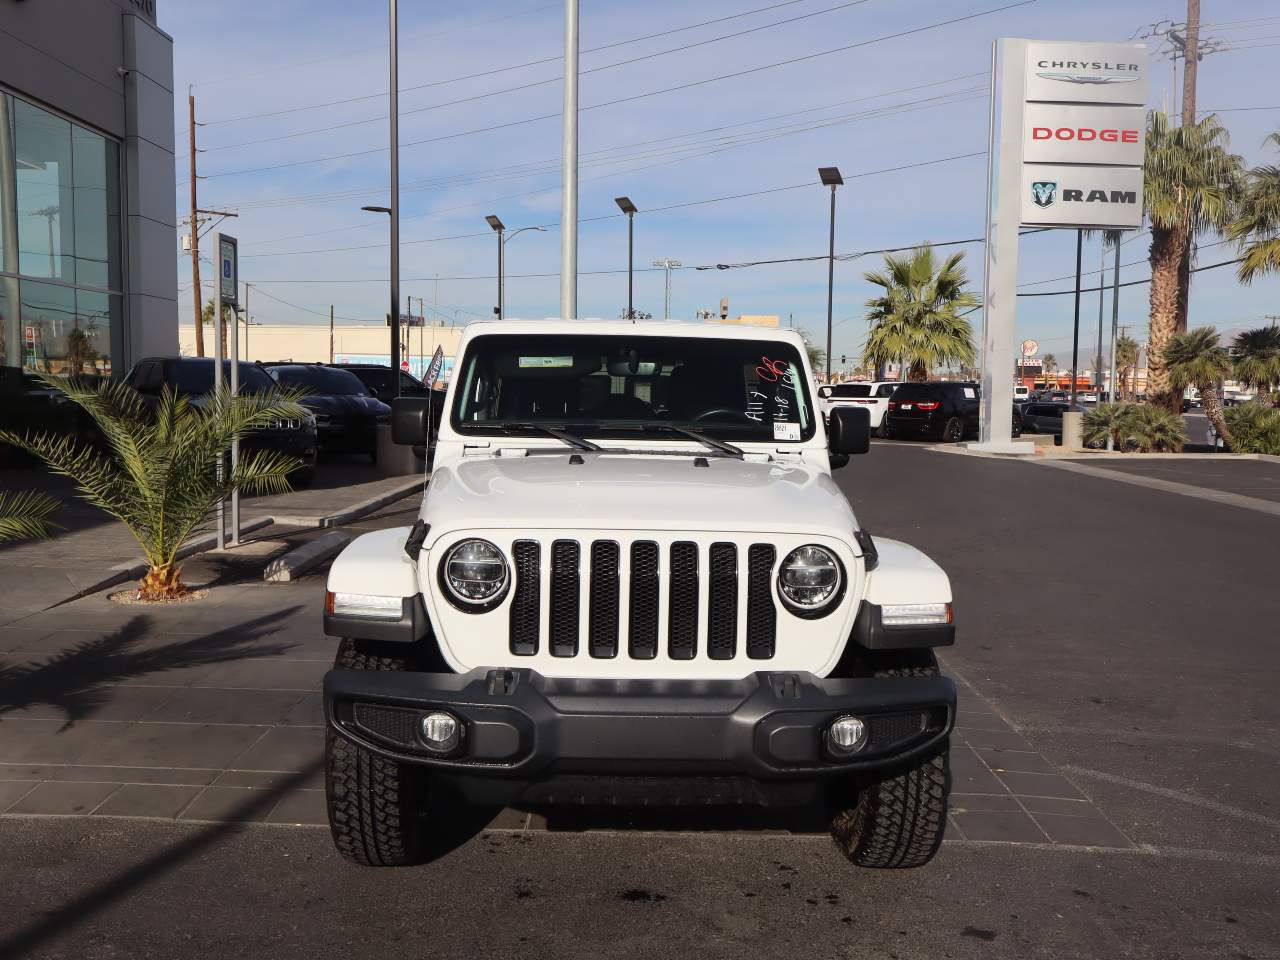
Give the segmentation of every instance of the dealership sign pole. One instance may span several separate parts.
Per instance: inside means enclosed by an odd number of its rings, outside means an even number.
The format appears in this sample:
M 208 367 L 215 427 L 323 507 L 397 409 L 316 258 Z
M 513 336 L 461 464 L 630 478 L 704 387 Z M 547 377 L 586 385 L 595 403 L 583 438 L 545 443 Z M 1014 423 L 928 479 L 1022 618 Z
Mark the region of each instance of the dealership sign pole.
M 230 341 L 232 360 L 230 367 L 230 388 L 234 396 L 238 389 L 238 341 L 236 327 L 235 311 L 238 307 L 238 243 L 235 238 L 219 233 L 215 237 L 215 248 L 218 258 L 217 280 L 215 290 L 213 334 L 215 342 L 214 384 L 215 392 L 221 391 L 223 376 L 222 315 L 224 307 L 230 307 L 234 313 Z M 226 545 L 224 502 L 219 499 L 217 522 L 217 548 L 222 551 Z M 234 524 L 233 543 L 239 543 L 238 518 L 238 499 L 233 492 L 232 516 Z M 239 459 L 239 441 L 233 438 L 231 452 L 231 467 L 233 474 Z M 220 455 L 217 466 L 218 480 L 222 480 L 225 468 L 223 459 Z
M 1031 445 L 1011 441 L 1011 417 L 1019 230 L 1023 227 L 1062 229 L 1136 229 L 1141 226 L 1147 58 L 1144 45 L 1034 41 L 1007 38 L 996 41 L 993 63 L 993 102 L 999 87 L 999 115 L 993 117 L 989 148 L 993 159 L 989 188 L 982 354 L 983 385 L 979 448 L 993 452 L 1031 453 Z

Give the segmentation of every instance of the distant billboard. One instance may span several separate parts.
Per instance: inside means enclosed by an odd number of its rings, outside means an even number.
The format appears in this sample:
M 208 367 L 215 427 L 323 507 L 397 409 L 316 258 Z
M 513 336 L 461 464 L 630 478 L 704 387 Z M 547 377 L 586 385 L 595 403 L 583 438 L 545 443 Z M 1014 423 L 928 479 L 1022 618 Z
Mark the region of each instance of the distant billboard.
M 376 364 L 390 366 L 389 354 L 366 354 L 336 353 L 334 363 L 339 364 Z M 419 379 L 424 379 L 432 357 L 406 356 L 402 355 L 402 367 Z M 443 364 L 437 382 L 445 385 L 450 381 L 455 358 L 447 356 L 443 358 Z

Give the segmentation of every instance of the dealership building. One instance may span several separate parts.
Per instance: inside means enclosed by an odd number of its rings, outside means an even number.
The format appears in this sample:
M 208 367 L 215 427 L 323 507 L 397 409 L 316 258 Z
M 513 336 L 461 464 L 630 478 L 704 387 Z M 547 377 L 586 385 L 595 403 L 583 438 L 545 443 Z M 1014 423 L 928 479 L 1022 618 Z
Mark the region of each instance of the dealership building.
M 157 26 L 155 0 L 0 0 L 0 365 L 59 373 L 120 373 L 140 356 L 178 352 L 172 39 Z

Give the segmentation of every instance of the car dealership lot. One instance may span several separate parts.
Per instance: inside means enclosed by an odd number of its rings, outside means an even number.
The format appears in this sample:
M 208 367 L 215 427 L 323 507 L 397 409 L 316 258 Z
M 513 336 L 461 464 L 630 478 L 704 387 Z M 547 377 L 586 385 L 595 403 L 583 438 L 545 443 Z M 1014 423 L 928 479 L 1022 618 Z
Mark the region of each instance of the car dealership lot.
M 0 791 L 3 874 L 23 879 L 0 890 L 1 953 L 195 956 L 216 953 L 287 956 L 358 950 L 364 956 L 651 955 L 657 937 L 674 956 L 846 955 L 952 956 L 1276 956 L 1280 933 L 1273 906 L 1280 877 L 1280 810 L 1275 799 L 1277 650 L 1261 624 L 1276 621 L 1280 603 L 1268 589 L 1273 516 L 1032 464 L 940 455 L 919 445 L 881 444 L 834 475 L 876 537 L 903 537 L 946 566 L 955 586 L 960 640 L 942 659 L 961 685 L 950 833 L 938 860 L 917 872 L 851 872 L 825 837 L 799 823 L 738 816 L 598 817 L 509 812 L 430 866 L 401 871 L 354 870 L 335 857 L 323 828 L 282 825 L 320 821 L 316 685 L 335 646 L 319 634 L 320 577 L 282 585 L 230 580 L 208 602 L 138 615 L 92 597 L 0 629 Z M 417 503 L 406 499 L 361 527 L 405 524 Z

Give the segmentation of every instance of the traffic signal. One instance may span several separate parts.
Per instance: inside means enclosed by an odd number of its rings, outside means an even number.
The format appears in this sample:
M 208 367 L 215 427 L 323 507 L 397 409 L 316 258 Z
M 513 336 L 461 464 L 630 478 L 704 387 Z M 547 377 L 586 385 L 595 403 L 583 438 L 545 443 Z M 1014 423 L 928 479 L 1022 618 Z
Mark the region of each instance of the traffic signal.
M 846 355 L 841 355 L 841 365 L 846 365 L 847 361 Z

